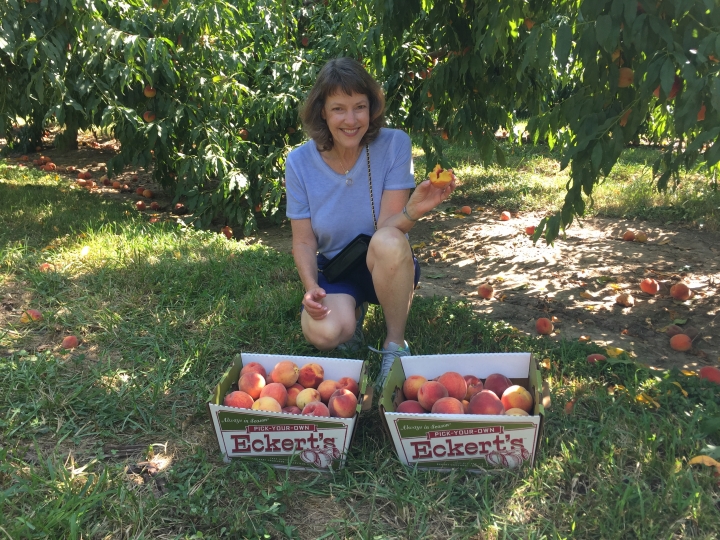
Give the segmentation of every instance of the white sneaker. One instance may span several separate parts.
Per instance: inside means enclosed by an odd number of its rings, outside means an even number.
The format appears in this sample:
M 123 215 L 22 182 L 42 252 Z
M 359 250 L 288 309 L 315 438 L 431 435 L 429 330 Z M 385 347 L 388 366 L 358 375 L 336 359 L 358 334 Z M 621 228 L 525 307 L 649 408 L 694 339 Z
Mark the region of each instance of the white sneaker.
M 381 369 L 375 384 L 378 389 L 381 389 L 385 382 L 394 362 L 395 358 L 397 358 L 411 355 L 408 343 L 405 341 L 402 347 L 394 342 L 389 343 L 386 349 L 380 350 L 370 347 L 369 348 L 371 351 L 382 354 Z

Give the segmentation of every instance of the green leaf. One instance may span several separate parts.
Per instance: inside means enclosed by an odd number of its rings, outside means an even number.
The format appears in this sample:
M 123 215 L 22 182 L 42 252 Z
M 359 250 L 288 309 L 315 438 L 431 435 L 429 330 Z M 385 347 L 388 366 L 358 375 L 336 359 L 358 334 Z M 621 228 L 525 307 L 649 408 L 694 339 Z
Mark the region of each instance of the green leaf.
M 567 23 L 563 22 L 560 25 L 557 31 L 556 38 L 555 53 L 557 57 L 559 65 L 563 68 L 567 69 L 568 60 L 572 43 L 572 29 Z
M 598 142 L 593 149 L 591 156 L 591 162 L 594 173 L 598 171 L 602 160 L 603 154 L 602 145 Z
M 612 38 L 613 22 L 610 15 L 600 15 L 596 22 L 596 38 L 598 43 L 608 52 L 612 52 L 615 48 L 617 40 Z
M 669 58 L 664 62 L 660 72 L 661 87 L 666 97 L 670 92 L 675 79 L 676 71 L 675 65 L 672 60 Z

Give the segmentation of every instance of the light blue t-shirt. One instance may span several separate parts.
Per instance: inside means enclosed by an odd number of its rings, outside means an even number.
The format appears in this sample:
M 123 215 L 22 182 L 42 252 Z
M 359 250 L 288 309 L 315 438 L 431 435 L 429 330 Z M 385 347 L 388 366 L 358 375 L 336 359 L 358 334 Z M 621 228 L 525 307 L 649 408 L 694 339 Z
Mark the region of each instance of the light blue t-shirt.
M 286 164 L 287 217 L 291 219 L 310 219 L 318 245 L 318 252 L 330 259 L 334 256 L 354 238 L 361 233 L 372 235 L 374 231 L 373 215 L 371 208 L 366 155 L 364 147 L 359 158 L 347 176 L 353 180 L 351 185 L 346 185 L 346 175 L 335 172 L 324 161 L 313 140 L 289 152 Z M 369 146 L 375 213 L 379 219 L 382 194 L 384 190 L 411 189 L 415 187 L 410 137 L 404 132 L 399 130 L 383 128 L 378 136 Z

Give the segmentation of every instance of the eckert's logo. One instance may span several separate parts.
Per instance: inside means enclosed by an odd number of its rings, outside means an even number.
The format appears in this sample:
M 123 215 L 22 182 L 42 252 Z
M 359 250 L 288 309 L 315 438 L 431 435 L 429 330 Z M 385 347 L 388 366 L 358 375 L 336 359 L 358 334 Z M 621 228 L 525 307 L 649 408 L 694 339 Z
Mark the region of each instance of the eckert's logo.
M 524 447 L 522 438 L 512 438 L 510 434 L 505 433 L 502 426 L 430 431 L 424 439 L 408 441 L 411 448 L 410 460 L 422 460 L 476 457 L 485 457 L 488 462 L 500 465 L 511 466 L 514 464 L 506 463 L 508 459 L 499 456 L 517 456 L 522 461 L 529 458 L 529 452 Z
M 231 434 L 230 438 L 234 445 L 227 448 L 231 454 L 253 453 L 288 453 L 301 452 L 306 450 L 319 451 L 336 448 L 336 437 L 330 437 L 327 433 L 319 432 L 314 424 L 304 425 L 280 425 L 248 426 L 245 434 Z

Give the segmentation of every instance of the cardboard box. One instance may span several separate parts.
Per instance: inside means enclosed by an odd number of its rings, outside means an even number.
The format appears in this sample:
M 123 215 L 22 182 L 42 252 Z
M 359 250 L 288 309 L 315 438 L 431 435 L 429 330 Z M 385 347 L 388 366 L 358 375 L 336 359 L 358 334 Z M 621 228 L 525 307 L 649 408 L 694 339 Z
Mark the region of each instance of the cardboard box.
M 233 364 L 223 376 L 210 399 L 208 407 L 223 458 L 227 462 L 235 458 L 253 461 L 261 461 L 278 468 L 325 471 L 342 468 L 355 432 L 359 411 L 370 407 L 366 398 L 367 380 L 367 369 L 363 361 L 357 360 L 281 355 L 253 354 L 237 354 Z M 237 383 L 242 366 L 253 361 L 261 364 L 268 374 L 281 360 L 291 360 L 301 367 L 311 361 L 323 366 L 325 379 L 338 380 L 343 377 L 351 377 L 359 382 L 360 394 L 356 413 L 353 418 L 314 417 L 237 408 L 222 405 L 225 395 L 232 390 L 237 390 Z
M 379 405 L 381 415 L 394 444 L 398 457 L 403 464 L 421 469 L 448 470 L 455 468 L 467 468 L 474 471 L 487 471 L 492 469 L 533 465 L 540 439 L 544 415 L 542 379 L 531 353 L 492 353 L 488 354 L 470 354 L 409 356 L 396 359 L 381 394 Z M 395 408 L 404 400 L 402 385 L 407 376 L 420 375 L 430 380 L 448 371 L 454 371 L 464 375 L 474 375 L 483 380 L 492 373 L 500 373 L 529 390 L 534 400 L 534 410 L 532 416 L 420 414 L 395 413 Z

